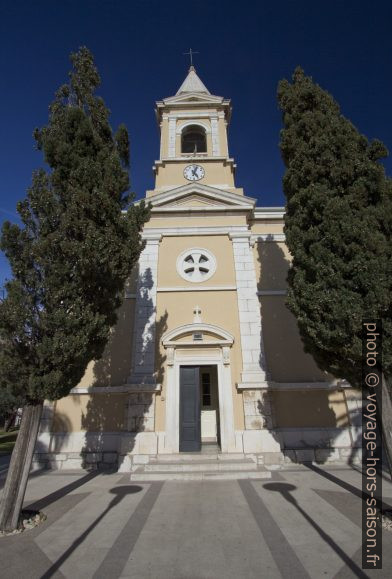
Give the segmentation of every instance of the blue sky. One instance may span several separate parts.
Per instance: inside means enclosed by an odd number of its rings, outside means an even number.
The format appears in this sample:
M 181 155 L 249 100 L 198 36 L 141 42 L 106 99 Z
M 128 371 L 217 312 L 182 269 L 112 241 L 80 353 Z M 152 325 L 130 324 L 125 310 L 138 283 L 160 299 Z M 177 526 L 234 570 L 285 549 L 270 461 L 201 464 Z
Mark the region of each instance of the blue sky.
M 48 107 L 58 86 L 65 81 L 70 67 L 68 55 L 82 45 L 88 46 L 93 53 L 102 79 L 101 94 L 112 112 L 111 121 L 114 128 L 122 121 L 127 125 L 131 138 L 131 182 L 138 199 L 153 185 L 152 166 L 159 153 L 159 139 L 154 113 L 154 101 L 174 94 L 186 75 L 190 60 L 182 54 L 191 47 L 200 53 L 194 57 L 197 72 L 212 93 L 233 99 L 233 116 L 229 134 L 230 153 L 238 164 L 236 184 L 245 188 L 245 194 L 257 198 L 260 206 L 284 205 L 281 182 L 284 169 L 278 147 L 281 118 L 276 99 L 277 82 L 282 78 L 289 78 L 298 64 L 322 86 L 333 94 L 345 115 L 369 138 L 379 138 L 392 150 L 391 104 L 392 100 L 392 36 L 390 32 L 392 4 L 387 1 L 340 0 L 318 1 L 310 0 L 252 1 L 196 0 L 163 2 L 154 0 L 24 0 L 0 0 L 0 54 L 2 133 L 0 157 L 0 219 L 17 221 L 16 202 L 23 198 L 30 183 L 32 171 L 42 165 L 41 153 L 34 150 L 33 129 L 47 123 Z M 0 287 L 9 272 L 5 257 L 0 258 Z M 392 175 L 392 160 L 384 162 L 388 173 Z

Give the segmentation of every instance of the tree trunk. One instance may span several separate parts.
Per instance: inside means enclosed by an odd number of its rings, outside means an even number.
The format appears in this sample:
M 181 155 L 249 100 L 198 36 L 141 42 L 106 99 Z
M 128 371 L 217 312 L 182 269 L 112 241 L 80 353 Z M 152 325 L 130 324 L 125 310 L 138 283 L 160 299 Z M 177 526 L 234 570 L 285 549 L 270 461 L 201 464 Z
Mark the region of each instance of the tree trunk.
M 42 402 L 35 405 L 28 405 L 23 408 L 22 420 L 14 449 L 12 454 L 0 508 L 0 531 L 4 531 L 9 532 L 17 529 L 19 518 L 23 503 L 34 450 L 38 433 L 43 406 Z
M 388 466 L 391 479 L 392 479 L 392 404 L 387 385 L 384 375 L 382 377 L 382 388 L 381 392 L 382 398 L 382 407 L 381 424 L 382 430 L 383 444 L 388 463 Z

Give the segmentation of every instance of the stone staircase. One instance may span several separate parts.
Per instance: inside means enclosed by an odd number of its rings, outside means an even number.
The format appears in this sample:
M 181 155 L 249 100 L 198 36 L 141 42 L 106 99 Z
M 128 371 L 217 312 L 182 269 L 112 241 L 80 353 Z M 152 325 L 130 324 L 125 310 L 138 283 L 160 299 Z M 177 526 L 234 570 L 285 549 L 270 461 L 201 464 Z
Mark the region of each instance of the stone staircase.
M 130 481 L 159 481 L 180 480 L 184 481 L 207 480 L 265 479 L 271 478 L 271 472 L 251 459 L 241 454 L 227 454 L 212 452 L 198 452 L 167 455 L 160 455 L 156 457 L 150 457 L 149 463 L 141 465 L 132 465 Z

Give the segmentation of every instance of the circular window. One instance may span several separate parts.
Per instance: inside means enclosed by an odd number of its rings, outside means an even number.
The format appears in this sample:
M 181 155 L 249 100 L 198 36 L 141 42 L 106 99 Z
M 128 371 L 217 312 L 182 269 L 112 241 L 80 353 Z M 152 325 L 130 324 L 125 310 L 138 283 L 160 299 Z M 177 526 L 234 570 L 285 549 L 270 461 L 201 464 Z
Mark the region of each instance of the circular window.
M 213 255 L 207 250 L 200 248 L 193 248 L 185 251 L 180 254 L 177 260 L 177 271 L 182 278 L 188 281 L 196 283 L 205 281 L 211 277 L 216 272 L 216 261 Z

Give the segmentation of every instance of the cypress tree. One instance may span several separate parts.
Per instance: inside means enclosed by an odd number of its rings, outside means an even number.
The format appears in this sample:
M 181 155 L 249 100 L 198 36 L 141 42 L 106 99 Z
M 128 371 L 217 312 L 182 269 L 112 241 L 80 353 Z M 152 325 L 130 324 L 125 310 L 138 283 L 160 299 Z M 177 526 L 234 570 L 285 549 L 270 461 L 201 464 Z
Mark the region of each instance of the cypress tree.
M 284 79 L 278 85 L 278 101 L 283 114 L 283 128 L 281 132 L 280 149 L 286 168 L 283 185 L 287 201 L 285 220 L 285 233 L 293 261 L 289 271 L 287 305 L 297 318 L 298 326 L 306 351 L 311 354 L 320 368 L 348 381 L 354 386 L 361 387 L 362 321 L 366 318 L 381 318 L 383 326 L 383 371 L 390 386 L 392 369 L 392 182 L 386 175 L 380 160 L 389 153 L 378 139 L 370 143 L 342 114 L 334 98 L 305 75 L 302 69 L 296 68 L 291 83 Z M 391 459 L 391 429 L 387 443 Z M 388 395 L 384 403 L 385 410 L 391 406 Z M 384 416 L 383 423 L 392 418 Z
M 129 193 L 129 142 L 127 130 L 122 125 L 114 135 L 109 123 L 109 112 L 103 100 L 95 94 L 100 78 L 89 50 L 83 46 L 77 53 L 71 54 L 72 67 L 68 83 L 60 87 L 49 109 L 49 123 L 43 128 L 35 131 L 34 135 L 38 150 L 42 151 L 48 170 L 40 169 L 33 174 L 32 184 L 25 199 L 17 207 L 23 227 L 8 223 L 3 224 L 1 246 L 11 264 L 12 278 L 6 285 L 7 297 L 0 305 L 1 376 L 0 387 L 11 391 L 13 396 L 24 401 L 24 409 L 21 427 L 12 457 L 0 511 L 0 529 L 9 531 L 16 528 L 24 496 L 44 399 L 55 400 L 67 395 L 82 377 L 89 361 L 101 357 L 109 336 L 110 328 L 116 323 L 116 312 L 121 302 L 125 282 L 142 249 L 140 231 L 149 213 L 143 204 L 135 206 Z

